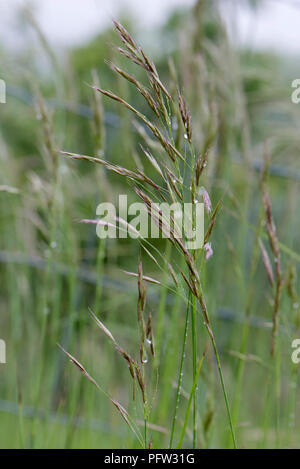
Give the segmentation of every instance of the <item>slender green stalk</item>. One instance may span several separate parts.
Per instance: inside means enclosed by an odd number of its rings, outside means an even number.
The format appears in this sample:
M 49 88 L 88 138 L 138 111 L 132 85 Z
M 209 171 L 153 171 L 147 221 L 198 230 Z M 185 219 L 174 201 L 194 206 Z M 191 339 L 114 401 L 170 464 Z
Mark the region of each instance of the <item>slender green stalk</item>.
M 197 292 L 199 302 L 203 315 L 205 323 L 205 326 L 207 330 L 213 347 L 214 353 L 217 363 L 218 372 L 220 380 L 226 407 L 230 428 L 231 435 L 234 448 L 236 449 L 237 445 L 235 435 L 229 403 L 225 384 L 222 369 L 219 355 L 214 335 L 212 330 L 207 308 L 204 296 L 201 285 L 200 284 L 198 290 L 198 294 Z
M 177 448 L 180 449 L 182 445 L 187 426 L 189 418 L 190 410 L 197 386 L 197 384 L 199 376 L 201 370 L 205 355 L 205 351 L 202 356 L 196 369 L 196 371 L 191 391 L 188 402 L 184 423 L 179 441 Z
M 193 365 L 193 380 L 195 381 L 197 373 L 197 332 L 196 309 L 196 300 L 195 296 L 192 297 L 191 314 L 192 342 Z M 193 448 L 196 448 L 197 444 L 197 396 L 195 391 L 193 394 Z
M 259 258 L 259 254 L 258 241 L 261 234 L 262 228 L 262 223 L 263 209 L 261 206 L 256 227 L 256 231 L 252 254 L 252 259 L 250 273 L 250 281 L 248 286 L 248 290 L 247 301 L 245 308 L 245 321 L 242 333 L 242 338 L 241 342 L 240 351 L 241 355 L 246 355 L 247 351 L 249 334 L 249 323 L 252 304 L 253 300 L 254 286 L 254 280 Z M 233 426 L 235 429 L 238 423 L 239 409 L 241 400 L 242 388 L 245 366 L 245 360 L 239 360 L 236 384 L 233 403 Z
M 236 428 L 238 423 L 239 409 L 241 400 L 242 390 L 243 379 L 245 366 L 245 360 L 241 359 L 239 362 L 238 366 L 236 384 L 233 405 L 232 417 L 233 423 L 233 427 Z M 249 334 L 249 317 L 245 317 L 245 322 L 242 333 L 242 337 L 240 349 L 240 353 L 243 357 L 246 354 Z M 231 443 L 229 441 L 229 446 Z
M 274 355 L 275 362 L 274 367 L 275 365 L 275 403 L 276 423 L 276 447 L 280 449 L 280 408 L 281 386 L 281 378 L 280 355 L 279 342 L 278 338 L 275 345 L 275 357 Z
M 175 297 L 174 304 L 172 308 L 169 320 L 169 324 L 167 329 L 166 342 L 166 353 L 160 367 L 160 376 L 163 377 L 160 384 L 161 388 L 159 403 L 157 410 L 157 418 L 160 417 L 161 421 L 165 421 L 170 411 L 170 405 L 171 405 L 169 396 L 170 394 L 170 384 L 177 372 L 178 367 L 176 361 L 174 358 L 177 352 L 178 340 L 179 336 L 178 323 L 180 310 L 182 301 L 181 297 L 178 293 Z
M 147 401 L 143 402 L 144 424 L 144 448 L 147 449 L 148 447 L 148 421 L 149 415 L 147 398 L 146 396 L 146 400 Z M 144 382 L 145 382 L 145 367 L 143 363 L 142 364 L 142 374 Z
M 169 274 L 167 269 L 164 274 L 164 278 L 163 282 L 164 286 L 161 287 L 160 302 L 159 301 L 158 316 L 156 330 L 156 350 L 157 360 L 159 360 L 161 349 L 162 343 L 161 345 L 163 331 L 164 327 L 164 322 L 166 310 L 166 306 L 167 294 L 168 290 L 167 287 L 167 283 L 169 278 Z M 167 242 L 166 246 L 166 250 L 165 257 L 168 263 L 169 259 L 170 260 L 172 249 L 171 243 Z
M 292 361 L 291 365 L 290 384 L 290 390 L 288 402 L 288 419 L 287 442 L 287 446 L 290 446 L 292 442 L 292 435 L 295 430 L 296 415 L 297 401 L 297 394 L 298 372 L 297 367 Z
M 177 387 L 176 391 L 175 404 L 173 416 L 170 437 L 169 448 L 172 448 L 175 428 L 180 397 L 183 377 L 183 368 L 185 357 L 186 350 L 187 338 L 189 319 L 189 311 L 190 301 L 187 306 L 185 323 L 183 339 L 181 356 L 180 363 L 178 378 Z M 191 295 L 190 293 L 189 298 L 190 300 Z
M 220 379 L 223 393 L 227 411 L 230 426 L 230 430 L 232 438 L 234 448 L 236 449 L 237 447 L 234 428 L 233 426 L 230 408 L 226 389 L 221 365 L 216 343 L 214 337 L 215 336 L 211 336 L 211 339 L 214 350 L 215 356 L 217 361 L 217 365 Z
M 267 377 L 266 388 L 266 392 L 264 401 L 265 403 L 263 417 L 262 425 L 263 431 L 263 436 L 259 446 L 261 449 L 265 448 L 267 443 L 268 437 L 268 432 L 271 408 L 271 399 L 269 398 L 270 388 L 271 383 L 272 369 L 270 369 L 270 370 Z
M 105 239 L 99 239 L 99 243 L 97 251 L 97 263 L 96 267 L 97 275 L 97 279 L 95 297 L 95 310 L 99 315 L 99 311 L 102 294 L 103 286 L 102 280 L 104 264 L 105 250 Z

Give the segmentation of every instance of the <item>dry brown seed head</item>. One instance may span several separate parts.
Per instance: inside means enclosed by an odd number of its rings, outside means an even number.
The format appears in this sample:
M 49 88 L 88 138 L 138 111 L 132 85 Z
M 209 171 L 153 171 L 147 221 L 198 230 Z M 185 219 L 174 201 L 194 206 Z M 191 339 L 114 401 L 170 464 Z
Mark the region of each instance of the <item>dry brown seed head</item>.
M 265 248 L 261 239 L 259 239 L 259 245 L 261 250 L 263 262 L 268 276 L 269 281 L 272 287 L 274 284 L 274 276 L 272 267 L 270 259 L 268 254 Z
M 63 348 L 60 344 L 57 344 L 60 349 L 66 354 L 69 359 L 81 372 L 85 377 L 86 378 L 99 389 L 100 389 L 99 385 L 97 383 L 88 373 L 80 362 Z
M 150 311 L 148 318 L 146 334 L 146 338 L 150 346 L 152 356 L 156 355 L 155 354 L 154 343 L 153 329 L 152 324 L 152 315 Z
M 160 117 L 157 104 L 147 89 L 147 88 L 142 85 L 136 78 L 125 71 L 119 67 L 111 63 L 109 63 L 110 68 L 128 81 L 134 85 L 147 102 L 150 107 L 155 113 L 157 117 Z
M 176 275 L 172 266 L 169 262 L 168 265 L 168 269 L 173 280 L 176 286 L 178 286 L 178 281 Z
M 161 282 L 157 281 L 159 280 L 154 279 L 151 277 L 143 275 L 143 280 L 147 282 L 159 285 L 161 285 Z M 130 272 L 123 270 L 124 273 L 130 276 L 137 277 L 138 277 L 138 274 L 133 272 Z
M 121 23 L 120 24 L 117 20 L 113 20 L 113 23 L 118 34 L 120 38 L 125 45 L 129 45 L 135 50 L 137 50 L 137 46 L 136 46 L 135 42 L 130 34 Z
M 199 184 L 200 176 L 201 176 L 203 171 L 207 165 L 207 163 L 208 151 L 206 151 L 203 156 L 204 157 L 199 156 L 196 161 L 195 168 L 195 173 L 196 185 L 198 188 Z
M 114 343 L 116 342 L 112 334 L 111 333 L 97 317 L 89 307 L 88 309 L 92 317 L 95 321 L 98 326 Z
M 127 361 L 129 365 L 133 365 L 135 362 L 129 354 L 123 349 L 118 345 L 116 343 L 115 347 L 116 351 Z
M 111 398 L 110 399 L 111 401 L 115 406 L 120 413 L 123 418 L 128 425 L 130 426 L 129 417 L 129 415 L 127 411 L 120 403 L 115 400 Z
M 165 179 L 163 173 L 163 172 L 157 161 L 148 149 L 147 151 L 141 144 L 140 146 L 143 152 L 148 159 L 152 165 L 160 175 L 163 179 Z
M 189 143 L 192 143 L 192 128 L 191 115 L 189 110 L 187 107 L 186 101 L 184 97 L 181 93 L 179 89 L 178 90 L 178 95 L 179 107 L 181 116 L 186 132 Z
M 142 393 L 143 402 L 146 403 L 145 385 L 144 382 L 142 375 L 141 370 L 138 364 L 136 364 L 135 369 L 136 375 L 139 385 L 140 388 Z
M 147 70 L 142 60 L 136 55 L 120 47 L 117 48 L 117 49 L 119 53 L 120 53 L 129 60 L 139 66 L 140 66 L 146 70 Z

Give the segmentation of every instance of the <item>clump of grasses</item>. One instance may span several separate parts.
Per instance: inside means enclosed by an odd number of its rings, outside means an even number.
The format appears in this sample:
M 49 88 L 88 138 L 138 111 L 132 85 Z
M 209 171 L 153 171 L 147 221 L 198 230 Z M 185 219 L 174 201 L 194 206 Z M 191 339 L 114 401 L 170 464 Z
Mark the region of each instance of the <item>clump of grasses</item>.
M 198 437 L 197 420 L 198 413 L 195 392 L 202 362 L 198 362 L 198 328 L 197 312 L 199 307 L 214 353 L 228 417 L 232 441 L 236 448 L 236 443 L 227 394 L 217 345 L 206 302 L 199 269 L 200 263 L 205 255 L 207 260 L 214 254 L 209 240 L 222 204 L 221 199 L 213 210 L 207 190 L 200 186 L 201 176 L 207 165 L 209 152 L 207 147 L 203 154 L 198 154 L 193 145 L 192 118 L 183 93 L 177 82 L 176 89 L 176 96 L 172 97 L 166 86 L 163 84 L 155 65 L 142 48 L 138 46 L 128 31 L 119 22 L 114 21 L 115 30 L 124 46 L 118 48 L 119 52 L 131 62 L 143 69 L 147 78 L 149 88 L 117 65 L 109 64 L 113 71 L 135 87 L 147 103 L 152 117 L 148 117 L 121 97 L 96 85 L 91 88 L 125 107 L 140 121 L 146 132 L 140 126 L 141 132 L 145 137 L 145 146 L 149 142 L 149 132 L 152 140 L 157 142 L 155 157 L 152 153 L 153 149 L 141 147 L 143 153 L 156 169 L 160 179 L 159 183 L 154 181 L 138 168 L 135 172 L 97 157 L 65 152 L 61 152 L 67 157 L 97 163 L 125 178 L 129 181 L 134 191 L 143 202 L 153 223 L 158 227 L 162 234 L 170 233 L 169 242 L 182 259 L 181 265 L 174 265 L 164 259 L 163 253 L 156 251 L 155 255 L 159 257 L 177 285 L 178 281 L 174 271 L 178 271 L 187 288 L 188 293 L 186 318 L 191 310 L 192 326 L 193 372 L 193 385 L 189 401 L 188 410 L 193 400 L 193 447 L 197 446 Z M 179 238 L 176 234 L 176 221 L 172 219 L 171 226 L 167 225 L 162 213 L 151 209 L 156 201 L 166 201 L 183 203 L 190 200 L 195 205 L 203 198 L 208 218 L 208 228 L 205 234 L 205 249 L 192 252 L 186 247 L 187 237 Z M 152 319 L 150 315 L 147 324 L 144 317 L 145 297 L 145 285 L 141 266 L 139 262 L 138 281 L 138 320 L 140 327 L 140 360 L 142 367 L 118 346 L 107 329 L 97 320 L 98 325 L 109 337 L 128 363 L 132 376 L 137 378 L 142 394 L 144 406 L 145 430 L 147 427 L 147 411 L 145 407 L 147 402 L 144 383 L 145 341 L 149 339 L 153 345 Z M 172 447 L 182 380 L 182 370 L 186 343 L 188 318 L 186 321 L 179 377 L 169 446 Z M 178 139 L 173 123 L 180 116 L 182 123 L 178 122 L 179 132 L 183 126 L 184 136 L 183 140 Z M 145 246 L 144 240 L 140 240 L 143 247 L 158 266 L 158 262 Z M 181 446 L 186 428 L 186 421 L 180 439 Z M 176 115 L 171 114 L 173 108 L 177 108 Z M 147 439 L 145 434 L 145 445 L 147 445 Z

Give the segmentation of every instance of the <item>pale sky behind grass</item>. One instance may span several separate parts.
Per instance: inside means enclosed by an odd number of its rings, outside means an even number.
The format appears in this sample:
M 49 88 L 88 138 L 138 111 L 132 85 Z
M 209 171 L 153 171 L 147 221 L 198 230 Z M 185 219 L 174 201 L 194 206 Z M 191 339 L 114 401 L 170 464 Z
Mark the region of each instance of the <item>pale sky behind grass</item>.
M 133 15 L 139 23 L 140 27 L 150 28 L 163 22 L 175 7 L 185 8 L 193 5 L 196 0 L 30 0 L 31 4 L 35 5 L 36 16 L 41 27 L 51 42 L 64 46 L 78 44 L 89 39 L 110 22 L 112 17 L 117 16 L 120 11 L 126 12 Z M 255 47 L 279 50 L 285 54 L 300 54 L 300 0 L 265 0 L 265 6 L 254 13 L 245 7 L 245 0 L 219 0 L 229 24 L 230 17 L 234 16 L 237 27 L 237 37 L 239 42 L 246 43 Z M 18 6 L 29 4 L 28 0 L 0 0 L 0 37 L 2 41 L 14 44 L 22 43 L 22 38 L 16 26 L 16 13 Z

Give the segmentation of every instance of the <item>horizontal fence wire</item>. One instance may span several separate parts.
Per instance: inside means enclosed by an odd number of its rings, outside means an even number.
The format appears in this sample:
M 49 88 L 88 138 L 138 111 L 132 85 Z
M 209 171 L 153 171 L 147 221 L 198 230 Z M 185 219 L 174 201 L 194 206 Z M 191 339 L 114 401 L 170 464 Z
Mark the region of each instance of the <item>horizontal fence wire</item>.
M 93 115 L 93 111 L 88 105 L 82 104 L 76 105 L 67 101 L 58 100 L 54 98 L 46 100 L 47 105 L 51 108 L 57 110 L 63 110 L 74 114 L 84 118 L 91 119 Z M 17 85 L 7 83 L 7 94 L 17 99 L 30 106 L 34 107 L 35 101 L 35 97 L 28 91 L 24 88 Z M 269 172 L 271 176 L 298 181 L 300 181 L 300 171 L 277 164 L 271 164 L 269 168 Z M 121 127 L 120 118 L 116 114 L 109 112 L 105 112 L 105 118 L 104 116 L 105 125 L 113 129 L 118 129 Z M 253 170 L 260 172 L 264 163 L 255 159 L 252 163 Z M 235 155 L 233 162 L 243 165 L 244 161 L 243 155 Z M 144 126 L 146 132 L 149 133 L 149 129 Z M 133 128 L 133 132 L 137 132 L 135 128 Z

